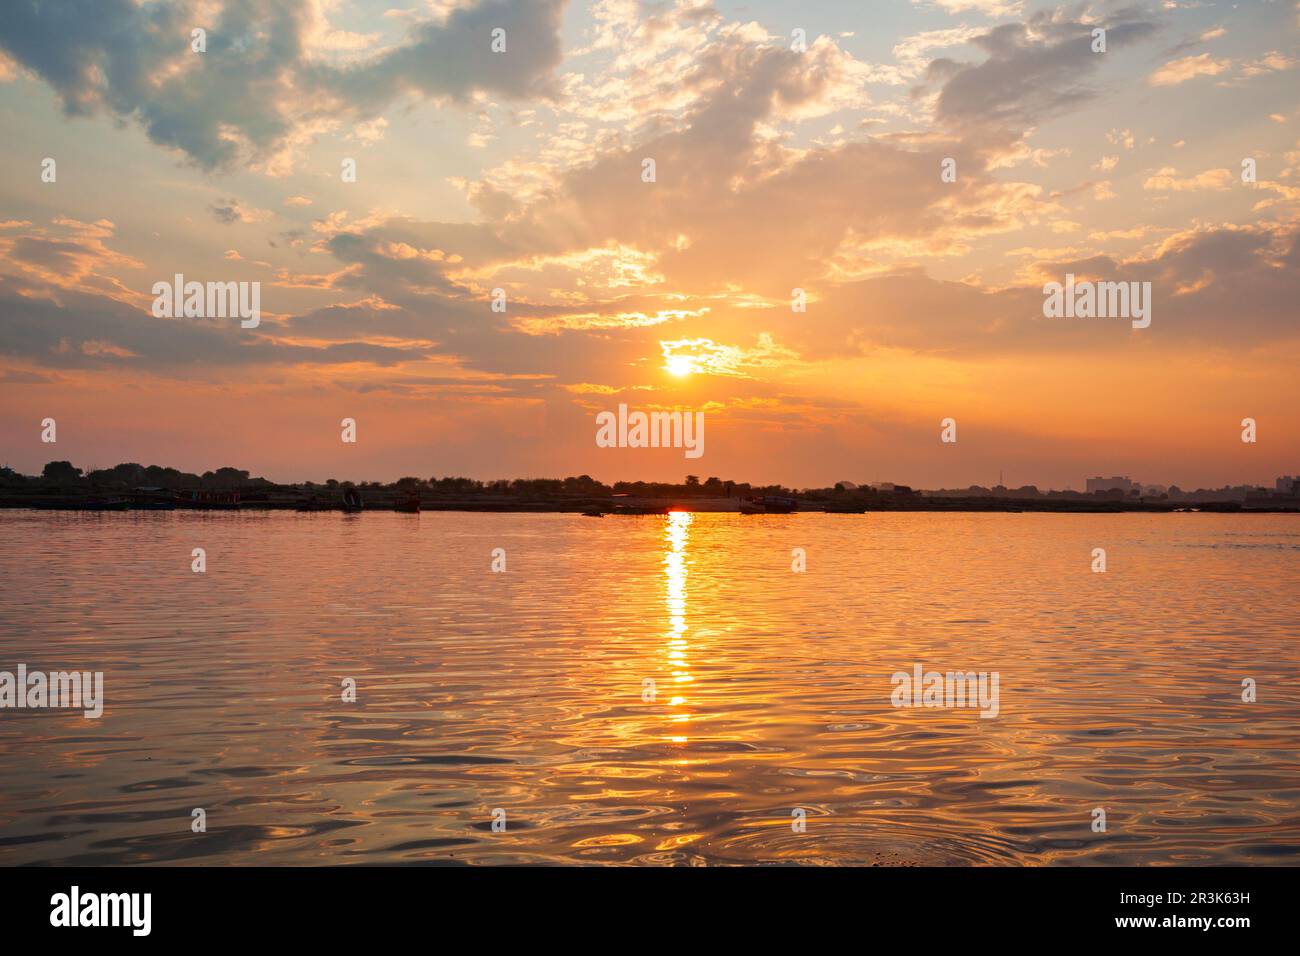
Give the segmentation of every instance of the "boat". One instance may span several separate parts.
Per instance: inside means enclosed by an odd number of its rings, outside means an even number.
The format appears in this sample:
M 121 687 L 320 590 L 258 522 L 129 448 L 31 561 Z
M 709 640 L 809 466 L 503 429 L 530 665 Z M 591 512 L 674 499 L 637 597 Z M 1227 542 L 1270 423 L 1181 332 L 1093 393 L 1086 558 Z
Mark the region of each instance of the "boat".
M 194 491 L 188 499 L 181 499 L 178 503 L 180 507 L 202 510 L 238 510 L 240 506 L 240 495 L 238 491 L 230 492 Z
M 176 509 L 176 495 L 167 489 L 157 486 L 140 486 L 134 489 L 130 499 L 132 510 L 159 511 L 170 511 Z
M 591 510 L 582 512 L 582 516 L 589 517 L 594 517 L 599 518 L 603 517 L 603 512 L 596 510 Z
M 99 498 L 93 497 L 86 500 L 78 506 L 76 510 L 97 511 L 125 511 L 129 509 L 131 503 L 125 498 Z
M 610 513 L 616 515 L 627 516 L 667 515 L 669 511 L 668 507 L 660 506 L 616 505 Z
M 343 493 L 343 500 L 342 511 L 350 513 L 354 513 L 362 511 L 364 507 L 362 499 L 358 491 L 354 488 L 346 488 Z
M 770 495 L 755 498 L 743 499 L 739 505 L 740 512 L 747 515 L 768 514 L 789 514 L 797 510 L 797 500 L 791 497 Z

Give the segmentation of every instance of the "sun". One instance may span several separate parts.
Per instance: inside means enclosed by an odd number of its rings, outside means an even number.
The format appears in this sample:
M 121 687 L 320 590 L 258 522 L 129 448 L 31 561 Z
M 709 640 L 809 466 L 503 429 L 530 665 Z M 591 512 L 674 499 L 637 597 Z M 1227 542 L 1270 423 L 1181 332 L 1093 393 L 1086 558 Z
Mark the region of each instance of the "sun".
M 684 377 L 690 374 L 695 370 L 693 361 L 691 357 L 687 355 L 675 355 L 667 357 L 665 368 L 670 374 L 680 377 Z

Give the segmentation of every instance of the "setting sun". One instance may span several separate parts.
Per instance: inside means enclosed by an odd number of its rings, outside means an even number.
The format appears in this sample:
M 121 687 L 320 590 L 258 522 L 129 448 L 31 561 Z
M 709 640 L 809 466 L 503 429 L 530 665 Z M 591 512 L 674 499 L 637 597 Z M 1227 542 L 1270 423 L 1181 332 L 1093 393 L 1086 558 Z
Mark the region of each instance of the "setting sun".
M 690 356 L 682 355 L 675 355 L 667 357 L 665 368 L 668 372 L 675 376 L 684 377 L 695 371 L 693 360 Z

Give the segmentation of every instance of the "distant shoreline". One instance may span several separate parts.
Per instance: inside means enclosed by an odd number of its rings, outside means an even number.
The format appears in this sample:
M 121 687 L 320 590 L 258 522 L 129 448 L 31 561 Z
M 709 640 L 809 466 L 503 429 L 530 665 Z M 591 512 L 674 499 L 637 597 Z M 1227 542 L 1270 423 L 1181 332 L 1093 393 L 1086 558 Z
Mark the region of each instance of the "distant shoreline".
M 1107 488 L 1090 492 L 1039 490 L 1035 486 L 923 490 L 891 483 L 861 485 L 845 481 L 831 487 L 798 489 L 687 475 L 683 482 L 616 481 L 610 485 L 587 476 L 482 480 L 451 476 L 423 478 L 407 476 L 390 483 L 341 481 L 277 483 L 228 466 L 196 475 L 165 466 L 122 463 L 112 468 L 84 471 L 65 460 L 48 462 L 39 476 L 23 476 L 6 467 L 0 469 L 0 508 L 85 511 L 252 510 L 291 510 L 299 512 L 442 511 L 517 513 L 581 513 L 589 516 L 659 514 L 675 511 L 744 513 L 753 516 L 795 512 L 860 513 L 882 512 L 1049 513 L 1169 513 L 1195 511 L 1218 513 L 1300 513 L 1300 479 L 1284 492 L 1279 478 L 1275 489 L 1248 485 L 1189 491 L 1152 485 L 1144 496 L 1139 486 Z
M 1189 513 L 1237 514 L 1300 514 L 1300 506 L 1268 506 L 1237 502 L 1192 503 L 1096 501 L 1061 499 L 969 499 L 917 497 L 909 501 L 877 501 L 866 506 L 800 499 L 794 513 L 857 514 L 911 512 L 942 513 L 1158 514 Z M 531 513 L 596 514 L 612 516 L 661 515 L 676 511 L 739 514 L 739 499 L 679 498 L 490 501 L 421 499 L 419 510 L 430 512 L 496 513 L 526 514 Z M 237 504 L 208 505 L 181 501 L 162 506 L 149 502 L 114 501 L 106 503 L 88 495 L 79 501 L 66 496 L 41 500 L 0 495 L 0 509 L 85 512 L 194 511 L 209 513 L 252 511 L 301 511 L 298 501 L 241 501 Z M 396 512 L 393 502 L 379 500 L 365 505 L 360 512 Z M 322 503 L 307 513 L 346 513 L 341 503 Z

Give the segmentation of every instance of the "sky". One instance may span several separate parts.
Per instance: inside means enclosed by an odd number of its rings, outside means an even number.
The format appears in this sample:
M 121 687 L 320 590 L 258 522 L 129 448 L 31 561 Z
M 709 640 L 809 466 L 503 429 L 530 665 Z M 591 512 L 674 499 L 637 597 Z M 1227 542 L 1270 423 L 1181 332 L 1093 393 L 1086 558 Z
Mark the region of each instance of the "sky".
M 1078 489 L 1094 474 L 1193 488 L 1259 482 L 1300 472 L 1300 5 L 1291 0 L 1042 3 L 1031 0 L 896 0 L 793 2 L 489 0 L 74 0 L 6 3 L 0 38 L 0 459 L 26 474 L 57 458 L 88 468 L 135 461 L 199 472 L 229 465 L 279 481 L 447 476 L 675 480 L 691 474 L 803 487 L 886 480 L 928 488 L 1005 484 Z M 706 451 L 597 447 L 596 415 L 619 408 L 704 412 Z M 187 281 L 260 283 L 261 324 L 245 329 L 237 318 L 155 316 L 153 286 L 180 273 Z M 1044 284 L 1078 280 L 1151 283 L 1151 322 L 1044 316 Z M 341 442 L 342 419 L 356 420 L 356 443 Z M 1240 440 L 1246 417 L 1256 420 L 1257 442 Z M 44 419 L 56 419 L 56 443 L 42 442 Z M 958 441 L 940 441 L 948 417 Z

